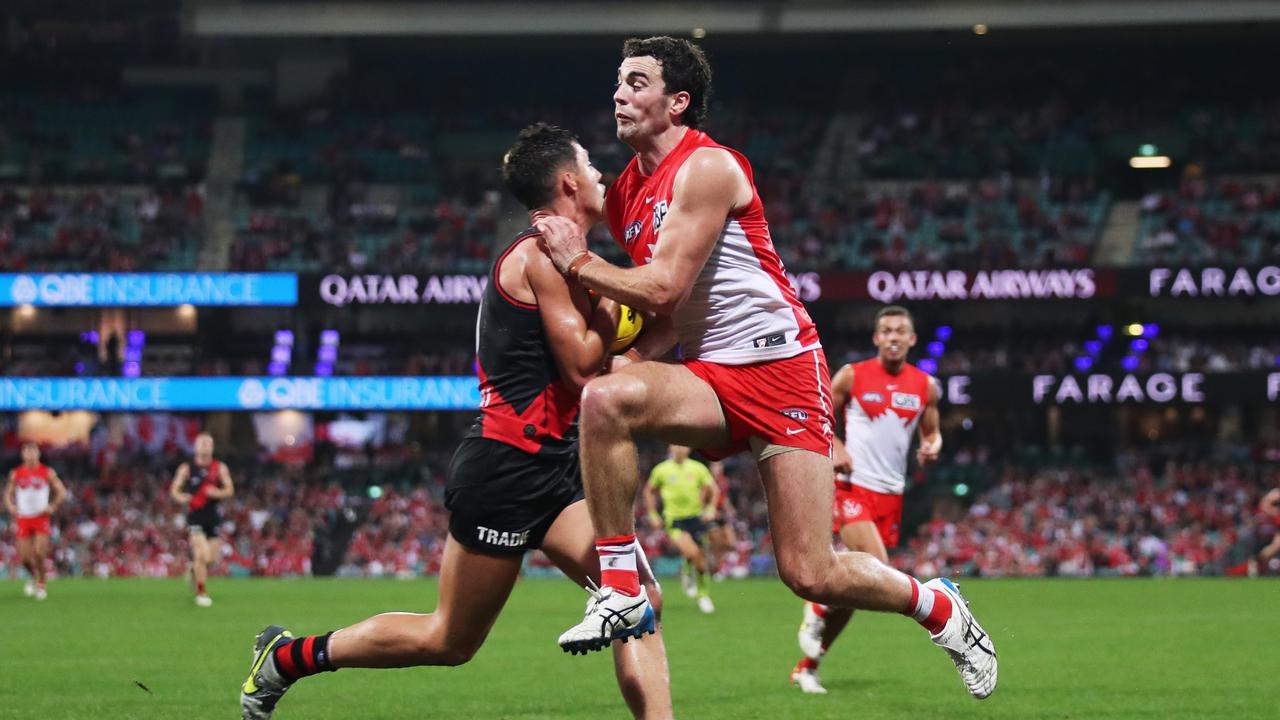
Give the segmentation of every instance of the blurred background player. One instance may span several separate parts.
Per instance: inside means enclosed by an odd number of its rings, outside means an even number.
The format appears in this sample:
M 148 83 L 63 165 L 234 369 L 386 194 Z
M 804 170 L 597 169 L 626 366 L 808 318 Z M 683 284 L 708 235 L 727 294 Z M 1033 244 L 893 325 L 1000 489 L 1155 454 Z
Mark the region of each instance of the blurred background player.
M 708 529 L 707 524 L 716 517 L 716 509 L 720 496 L 719 488 L 707 466 L 690 458 L 690 448 L 678 445 L 670 445 L 668 459 L 653 467 L 644 494 L 644 498 L 650 525 L 656 530 L 664 527 L 683 557 L 681 579 L 687 596 L 697 598 L 700 610 L 705 613 L 714 612 L 714 605 L 709 595 L 709 571 L 703 541 Z M 660 494 L 663 514 L 658 515 L 657 498 Z
M 214 441 L 209 433 L 201 433 L 196 437 L 193 462 L 181 464 L 175 473 L 170 489 L 172 499 L 188 508 L 186 518 L 191 554 L 191 578 L 196 594 L 195 602 L 198 606 L 207 607 L 213 603 L 206 589 L 209 567 L 217 561 L 221 554 L 220 527 L 222 520 L 219 510 L 219 502 L 233 496 L 234 488 L 228 467 L 213 457 Z
M 718 578 L 717 569 L 725 557 L 735 549 L 736 537 L 733 525 L 735 519 L 734 505 L 730 497 L 729 481 L 722 461 L 714 461 L 708 466 L 718 492 L 715 507 L 715 516 L 708 524 L 708 537 L 711 554 L 709 561 L 710 571 Z
M 833 400 L 837 409 L 835 454 L 836 490 L 833 511 L 833 530 L 850 550 L 866 552 L 888 563 L 887 549 L 898 545 L 908 455 L 913 433 L 918 427 L 920 442 L 916 456 L 921 468 L 936 460 L 943 444 L 939 428 L 938 391 L 936 380 L 905 360 L 917 340 L 910 312 L 899 306 L 887 306 L 877 313 L 873 343 L 877 350 L 877 357 L 842 367 L 832 380 Z M 817 672 L 821 659 L 852 617 L 852 609 L 825 606 L 806 602 L 798 641 L 805 656 L 792 670 L 791 679 L 803 692 L 825 694 Z
M 1268 567 L 1273 559 L 1280 555 L 1280 488 L 1273 488 L 1264 495 L 1260 503 L 1260 511 L 1271 519 L 1276 531 L 1272 539 L 1259 553 L 1259 557 L 1264 567 Z
M 65 500 L 66 492 L 64 485 L 54 470 L 40 462 L 40 450 L 35 442 L 26 442 L 21 447 L 22 464 L 10 471 L 4 495 L 6 509 L 17 521 L 16 545 L 21 561 L 30 574 L 30 579 L 24 584 L 24 595 L 41 600 L 47 599 L 47 564 L 50 548 L 50 517 Z
M 480 307 L 475 340 L 482 412 L 452 456 L 445 488 L 445 503 L 451 514 L 440 575 L 437 609 L 431 614 L 388 612 L 324 635 L 295 638 L 281 626 L 268 626 L 256 637 L 254 665 L 242 688 L 241 705 L 244 720 L 269 719 L 282 695 L 300 678 L 341 668 L 391 668 L 462 665 L 481 648 L 517 581 L 526 551 L 540 548 L 574 583 L 595 586 L 600 574 L 579 471 L 577 415 L 581 388 L 604 369 L 620 318 L 618 304 L 605 299 L 593 307 L 585 288 L 560 276 L 542 249 L 538 231 L 529 229 L 519 233 L 494 261 Z M 503 180 L 535 219 L 553 215 L 570 219 L 587 232 L 601 218 L 604 194 L 601 176 L 572 132 L 540 122 L 525 129 L 503 159 Z M 615 671 L 620 689 L 634 717 L 658 720 L 672 717 L 665 652 L 654 612 L 633 635 L 614 645 Z M 641 554 L 624 558 L 633 570 L 638 567 L 656 600 L 659 590 Z

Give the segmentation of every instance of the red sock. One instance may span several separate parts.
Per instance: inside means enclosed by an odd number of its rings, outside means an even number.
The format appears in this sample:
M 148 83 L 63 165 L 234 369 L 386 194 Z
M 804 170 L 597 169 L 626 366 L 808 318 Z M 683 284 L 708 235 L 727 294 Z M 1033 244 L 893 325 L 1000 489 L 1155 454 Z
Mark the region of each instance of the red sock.
M 910 605 L 901 613 L 910 616 L 934 635 L 941 632 L 953 611 L 951 600 L 946 594 L 934 589 L 926 587 L 913 578 L 907 576 L 911 584 L 912 593 Z
M 197 594 L 202 595 L 206 594 L 205 582 L 201 581 L 202 582 L 197 582 L 196 586 Z
M 819 666 L 820 660 L 808 657 L 803 657 L 796 667 L 796 671 L 817 670 Z
M 636 555 L 639 550 L 635 534 L 596 539 L 596 547 L 600 561 L 602 586 L 610 587 L 621 593 L 634 597 L 640 595 Z
M 810 608 L 814 615 L 820 618 L 825 618 L 828 608 L 826 605 L 810 602 Z

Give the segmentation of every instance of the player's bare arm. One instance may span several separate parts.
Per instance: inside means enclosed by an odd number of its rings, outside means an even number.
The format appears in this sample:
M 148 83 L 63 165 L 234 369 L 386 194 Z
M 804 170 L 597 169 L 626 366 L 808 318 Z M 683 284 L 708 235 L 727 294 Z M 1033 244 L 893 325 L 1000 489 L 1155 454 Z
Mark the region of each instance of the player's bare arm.
M 566 280 L 555 268 L 549 257 L 530 242 L 527 248 L 522 248 L 525 261 L 525 276 L 536 302 L 552 353 L 564 382 L 580 392 L 588 381 L 602 372 L 619 318 L 619 308 L 616 302 L 603 297 L 594 309 L 585 289 L 575 282 Z
M 712 481 L 703 487 L 701 491 L 704 510 L 703 515 L 704 520 L 711 521 L 715 519 L 717 514 L 716 509 L 718 505 L 720 493 L 718 485 L 712 478 Z
M 942 447 L 942 438 L 940 430 L 939 409 L 939 401 L 940 393 L 936 378 L 930 377 L 927 403 L 918 427 L 920 442 L 917 452 L 917 460 L 922 467 L 936 461 Z
M 10 516 L 17 517 L 16 498 L 16 473 L 10 470 L 8 477 L 4 493 L 4 503 L 6 510 Z
M 47 513 L 53 513 L 62 505 L 66 498 L 67 494 L 66 487 L 56 472 L 51 469 L 48 474 L 47 480 L 50 486 L 51 494 L 47 509 Z
M 644 499 L 646 511 L 646 515 L 651 528 L 655 530 L 661 529 L 663 525 L 661 518 L 658 512 L 657 494 L 652 483 L 646 483 L 644 487 Z
M 227 499 L 233 496 L 234 492 L 234 487 L 229 470 L 225 464 L 219 463 L 219 484 L 208 492 L 208 498 L 219 500 Z
M 190 494 L 183 492 L 182 487 L 188 479 L 190 472 L 189 464 L 183 463 L 178 468 L 171 483 L 169 494 L 174 501 L 181 504 L 185 504 L 190 502 L 191 498 Z
M 717 148 L 702 148 L 690 155 L 675 179 L 671 207 L 661 227 L 651 262 L 637 267 L 621 268 L 589 253 L 582 231 L 568 221 L 542 228 L 553 261 L 558 269 L 576 277 L 586 287 L 635 308 L 668 316 L 685 302 L 697 278 L 719 239 L 729 215 L 751 201 L 752 191 L 742 170 L 727 151 Z
M 845 416 L 843 411 L 850 401 L 851 391 L 855 372 L 852 364 L 845 364 L 832 379 L 832 394 L 835 411 L 833 421 L 834 428 L 833 447 L 833 469 L 838 474 L 848 474 L 852 472 L 852 459 L 843 441 L 845 434 L 844 422 Z

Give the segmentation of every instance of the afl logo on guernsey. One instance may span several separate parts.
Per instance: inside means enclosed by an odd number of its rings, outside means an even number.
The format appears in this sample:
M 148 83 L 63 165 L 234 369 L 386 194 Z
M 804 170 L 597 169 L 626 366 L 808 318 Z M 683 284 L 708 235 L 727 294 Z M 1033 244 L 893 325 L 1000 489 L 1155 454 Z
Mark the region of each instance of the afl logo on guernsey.
M 921 407 L 921 400 L 919 395 L 906 393 L 894 392 L 891 396 L 891 405 L 893 408 L 910 411 L 919 411 Z
M 655 234 L 659 231 L 667 213 L 669 208 L 668 201 L 663 200 L 656 203 L 653 207 L 653 230 Z
M 884 403 L 884 398 L 882 394 L 878 392 L 864 392 L 861 397 L 862 402 L 870 404 L 880 404 Z
M 809 416 L 808 412 L 802 409 L 785 409 L 780 411 L 783 415 L 799 422 L 804 422 L 808 420 Z
M 642 221 L 636 220 L 628 225 L 624 234 L 624 242 L 629 250 L 637 237 L 641 234 L 643 227 Z

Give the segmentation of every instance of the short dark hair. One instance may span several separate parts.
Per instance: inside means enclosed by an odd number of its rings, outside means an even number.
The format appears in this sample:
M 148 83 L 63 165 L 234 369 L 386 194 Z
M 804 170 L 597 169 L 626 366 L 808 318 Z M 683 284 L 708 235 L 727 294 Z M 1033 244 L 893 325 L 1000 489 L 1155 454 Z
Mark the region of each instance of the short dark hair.
M 668 95 L 683 91 L 690 94 L 690 103 L 680 119 L 683 125 L 696 129 L 706 120 L 712 87 L 712 69 L 702 49 L 688 40 L 662 36 L 641 39 L 632 38 L 625 41 L 622 54 L 623 58 L 651 56 L 661 64 L 662 78 Z
M 555 173 L 565 165 L 575 163 L 577 138 L 572 132 L 546 122 L 539 122 L 522 129 L 515 143 L 504 155 L 501 169 L 504 182 L 513 195 L 529 210 L 547 206 L 555 197 Z
M 914 320 L 912 314 L 905 307 L 897 305 L 889 305 L 880 309 L 875 316 L 877 326 L 880 319 L 889 316 L 900 316 L 904 317 L 914 326 Z

